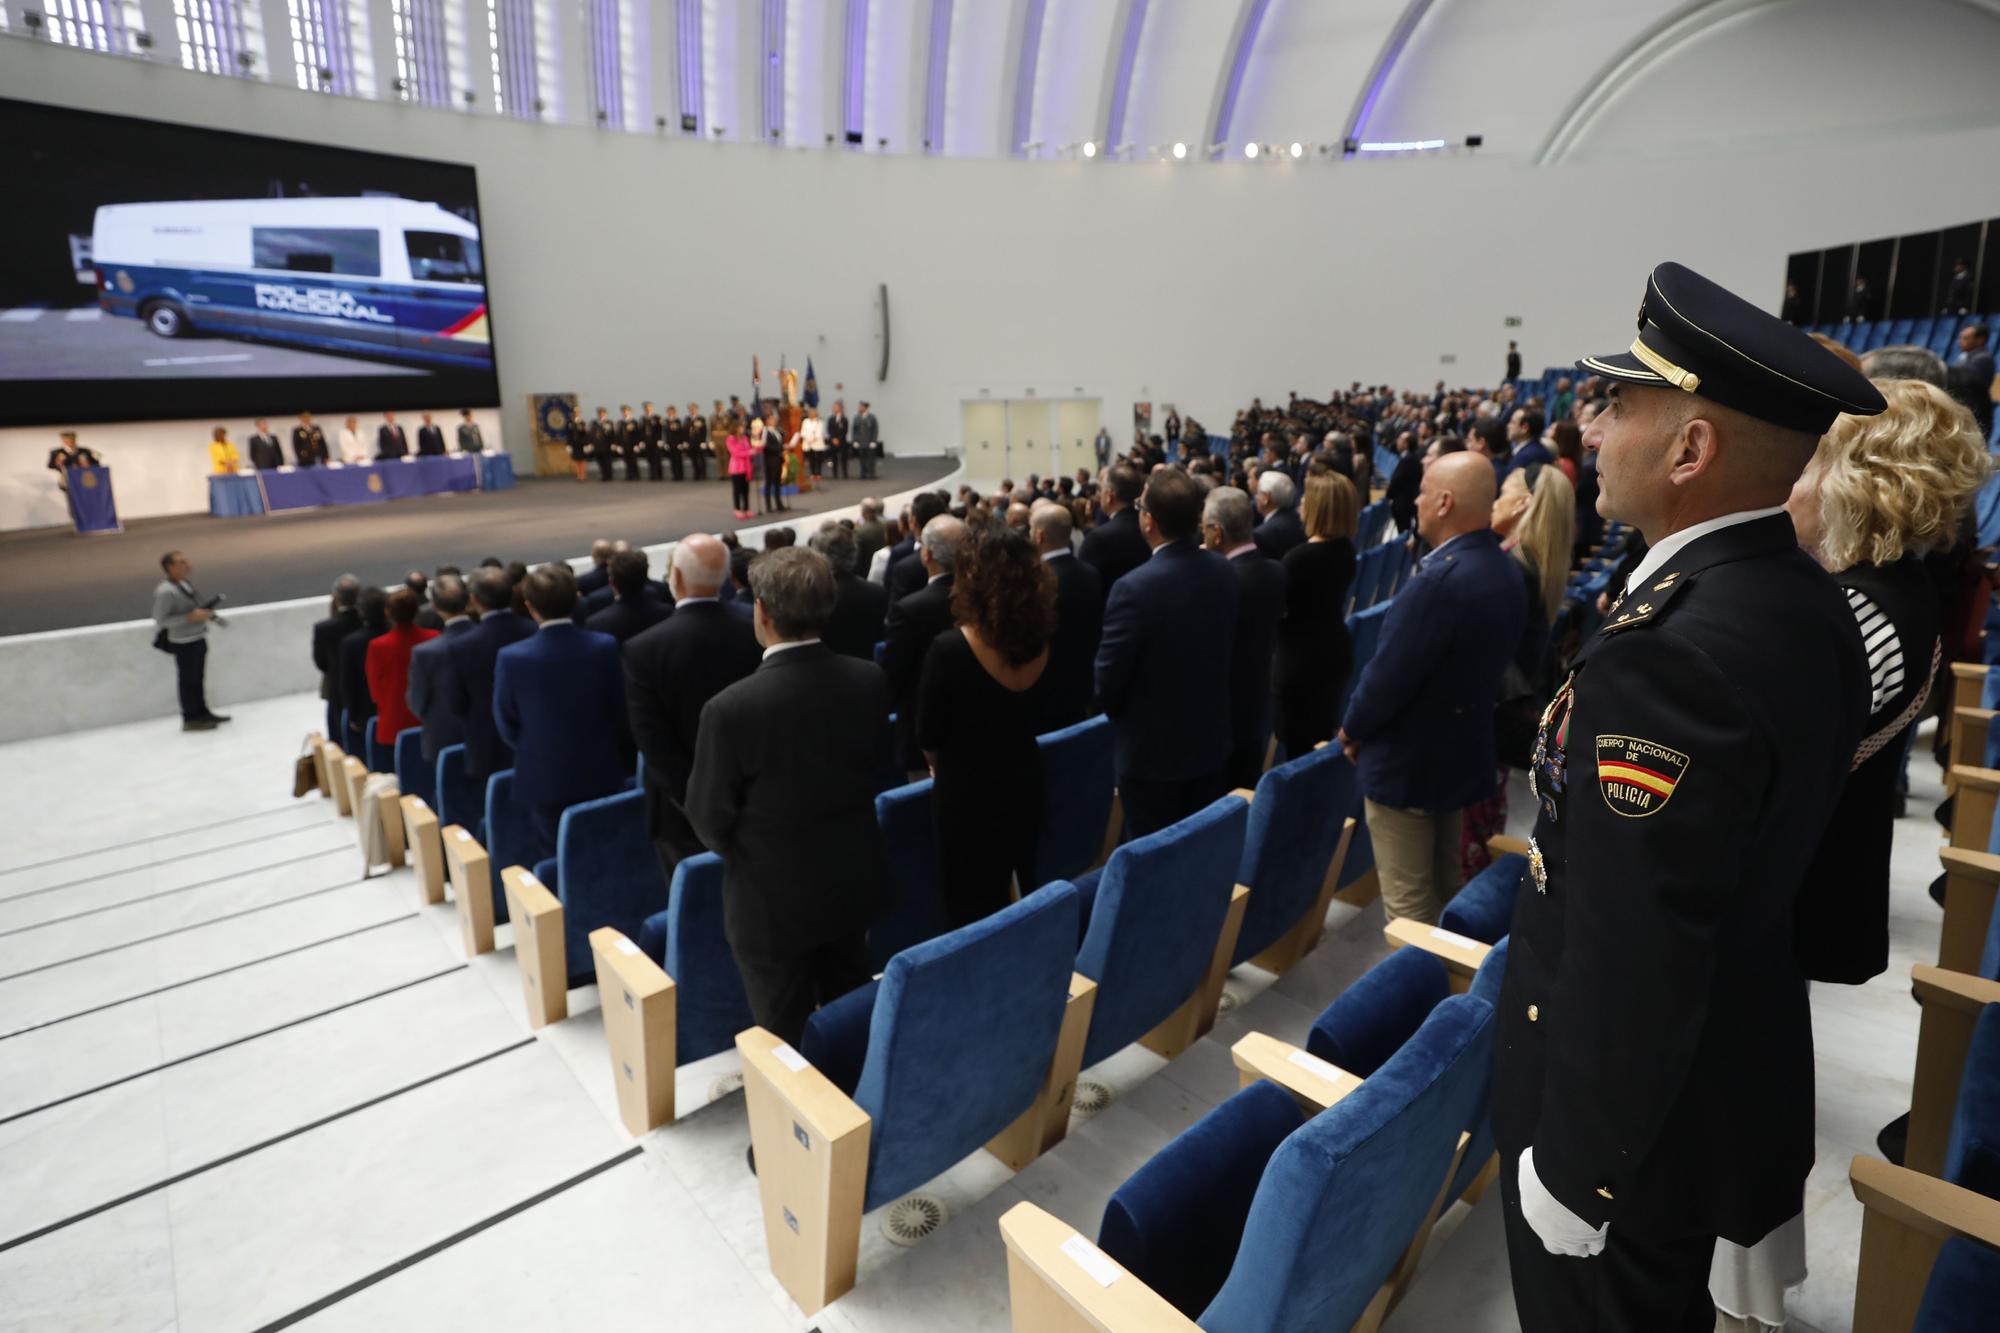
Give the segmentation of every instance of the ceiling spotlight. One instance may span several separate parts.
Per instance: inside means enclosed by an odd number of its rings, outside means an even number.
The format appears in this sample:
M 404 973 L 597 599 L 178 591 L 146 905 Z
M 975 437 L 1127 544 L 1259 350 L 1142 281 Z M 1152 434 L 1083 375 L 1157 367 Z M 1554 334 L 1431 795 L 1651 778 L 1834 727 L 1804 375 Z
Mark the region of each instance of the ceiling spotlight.
M 1303 156 L 1304 149 L 1302 144 L 1298 142 L 1294 142 L 1290 144 L 1289 152 L 1291 157 L 1297 159 Z
M 1082 150 L 1083 156 L 1087 159 L 1094 158 L 1097 153 L 1097 146 L 1094 141 L 1085 141 L 1082 146 Z
M 1173 146 L 1172 151 L 1174 158 L 1177 160 L 1185 159 L 1187 152 L 1187 145 L 1183 142 L 1176 142 Z
M 1245 144 L 1244 151 L 1246 158 L 1254 160 L 1259 156 L 1259 147 L 1255 142 Z

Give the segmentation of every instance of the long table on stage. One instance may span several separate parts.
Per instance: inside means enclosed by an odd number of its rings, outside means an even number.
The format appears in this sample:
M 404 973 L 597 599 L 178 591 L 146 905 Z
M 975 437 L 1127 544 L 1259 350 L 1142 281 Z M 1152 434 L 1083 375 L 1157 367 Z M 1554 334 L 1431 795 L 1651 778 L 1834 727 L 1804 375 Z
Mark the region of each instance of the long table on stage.
M 411 456 L 400 460 L 343 465 L 337 464 L 210 476 L 210 514 L 219 517 L 236 517 L 319 506 L 365 504 L 442 492 L 509 489 L 514 483 L 511 456 L 501 453 Z

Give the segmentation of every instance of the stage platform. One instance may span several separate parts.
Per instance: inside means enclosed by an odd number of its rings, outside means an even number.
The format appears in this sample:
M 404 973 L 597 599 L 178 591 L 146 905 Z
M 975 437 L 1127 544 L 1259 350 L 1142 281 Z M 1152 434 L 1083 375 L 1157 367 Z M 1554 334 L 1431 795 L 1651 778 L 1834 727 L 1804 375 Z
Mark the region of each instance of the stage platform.
M 0 563 L 8 572 L 9 593 L 0 600 L 0 637 L 128 621 L 148 616 L 161 553 L 178 547 L 194 561 L 194 582 L 203 593 L 225 593 L 227 610 L 325 594 L 341 572 L 384 586 L 400 581 L 406 572 L 452 562 L 470 570 L 488 555 L 534 563 L 583 555 L 596 537 L 621 538 L 637 546 L 657 545 L 696 532 L 796 521 L 803 541 L 812 514 L 855 506 L 866 494 L 887 497 L 951 475 L 955 461 L 935 456 L 885 458 L 876 481 L 836 481 L 819 491 L 787 499 L 795 513 L 737 523 L 731 516 L 727 480 L 673 483 L 524 478 L 513 490 L 435 495 L 368 506 L 338 507 L 233 519 L 191 515 L 130 521 L 122 533 L 82 537 L 62 528 L 0 534 Z

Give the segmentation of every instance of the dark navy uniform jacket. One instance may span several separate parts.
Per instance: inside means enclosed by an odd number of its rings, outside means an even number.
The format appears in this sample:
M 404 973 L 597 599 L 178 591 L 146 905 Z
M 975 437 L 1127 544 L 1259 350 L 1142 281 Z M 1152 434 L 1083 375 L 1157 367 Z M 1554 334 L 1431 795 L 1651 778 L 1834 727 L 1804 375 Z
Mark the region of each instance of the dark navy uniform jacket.
M 1814 1159 L 1813 1051 L 1807 988 L 1793 949 L 1794 912 L 1815 847 L 1841 794 L 1870 703 L 1870 682 L 1856 621 L 1836 583 L 1798 548 L 1790 518 L 1780 513 L 1721 528 L 1685 544 L 1616 604 L 1543 715 L 1531 774 L 1539 805 L 1527 875 L 1517 900 L 1501 1005 L 1494 1102 L 1496 1142 L 1511 1157 L 1532 1145 L 1537 1175 L 1554 1196 L 1591 1225 L 1610 1223 L 1634 1236 L 1716 1235 L 1749 1246 L 1802 1209 L 1802 1186 Z

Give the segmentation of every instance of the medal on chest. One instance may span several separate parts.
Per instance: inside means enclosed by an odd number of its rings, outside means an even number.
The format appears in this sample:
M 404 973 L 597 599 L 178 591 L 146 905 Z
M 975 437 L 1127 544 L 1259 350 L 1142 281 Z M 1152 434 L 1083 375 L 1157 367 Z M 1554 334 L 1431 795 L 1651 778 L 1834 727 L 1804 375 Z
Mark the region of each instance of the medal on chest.
M 1570 718 L 1574 677 L 1572 673 L 1552 698 L 1540 718 L 1529 770 L 1531 790 L 1539 802 L 1542 815 L 1552 823 L 1559 819 L 1559 808 L 1555 798 L 1566 791 L 1566 744 Z

